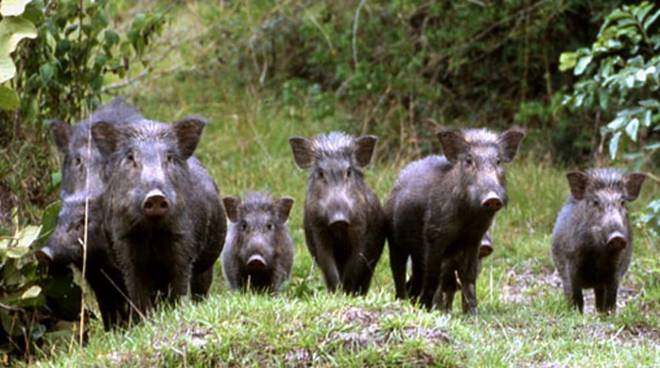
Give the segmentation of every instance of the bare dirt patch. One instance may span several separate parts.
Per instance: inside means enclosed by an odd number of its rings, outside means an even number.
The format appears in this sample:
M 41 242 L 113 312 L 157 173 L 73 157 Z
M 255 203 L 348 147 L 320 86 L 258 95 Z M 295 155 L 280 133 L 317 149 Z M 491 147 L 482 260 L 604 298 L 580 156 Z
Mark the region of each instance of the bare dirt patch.
M 400 343 L 406 340 L 417 338 L 422 339 L 431 343 L 447 343 L 451 341 L 446 331 L 439 328 L 431 328 L 420 326 L 414 326 L 408 325 L 398 329 L 387 328 L 382 325 L 381 320 L 398 312 L 394 309 L 390 309 L 382 311 L 371 311 L 356 307 L 349 307 L 339 311 L 339 319 L 345 323 L 352 331 L 341 331 L 333 332 L 328 336 L 328 341 L 340 341 L 344 348 L 350 350 L 358 350 L 373 346 L 379 347 L 389 343 Z
M 525 262 L 522 266 L 515 269 L 511 269 L 506 273 L 507 285 L 504 286 L 501 297 L 503 302 L 508 303 L 516 303 L 529 304 L 535 299 L 541 298 L 554 293 L 563 294 L 561 279 L 556 270 L 544 268 L 539 272 L 532 271 L 535 267 L 529 262 Z M 641 295 L 639 291 L 627 284 L 624 276 L 624 284 L 619 288 L 617 300 L 617 308 L 621 309 L 631 302 L 636 302 Z M 595 299 L 593 290 L 586 289 L 583 291 L 584 299 L 584 313 L 595 313 Z

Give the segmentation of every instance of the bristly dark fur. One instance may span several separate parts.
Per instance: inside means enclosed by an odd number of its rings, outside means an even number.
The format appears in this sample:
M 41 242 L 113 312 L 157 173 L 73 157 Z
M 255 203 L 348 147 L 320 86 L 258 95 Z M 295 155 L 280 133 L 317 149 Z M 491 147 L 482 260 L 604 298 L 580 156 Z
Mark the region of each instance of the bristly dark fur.
M 593 288 L 595 292 L 596 308 L 599 312 L 613 312 L 616 308 L 617 293 L 621 278 L 625 275 L 631 261 L 633 245 L 632 230 L 629 223 L 625 203 L 636 199 L 644 179 L 644 175 L 640 173 L 625 174 L 622 170 L 614 168 L 598 168 L 580 172 L 569 172 L 567 177 L 571 193 L 557 216 L 552 235 L 552 255 L 554 263 L 562 280 L 563 291 L 567 300 L 582 313 L 584 304 L 582 289 Z M 619 239 L 614 244 L 609 241 L 615 236 Z
M 93 135 L 102 152 L 110 157 L 106 172 L 108 184 L 107 194 L 104 198 L 104 227 L 115 261 L 120 265 L 129 296 L 141 312 L 149 312 L 160 296 L 166 296 L 170 301 L 186 295 L 190 289 L 194 298 L 200 298 L 206 295 L 212 281 L 214 263 L 221 252 L 226 231 L 226 220 L 218 189 L 213 180 L 195 157 L 190 156 L 197 143 L 204 122 L 187 120 L 168 125 L 145 119 L 131 126 L 115 128 L 107 124 L 98 123 L 92 129 Z M 148 192 L 155 188 L 161 190 L 170 204 L 164 217 L 155 221 L 145 217 L 142 206 Z M 198 124 L 199 129 L 185 130 L 181 136 L 180 123 L 189 128 L 192 124 Z
M 304 216 L 305 237 L 308 248 L 324 275 L 325 283 L 329 290 L 334 291 L 338 288 L 349 294 L 366 294 L 376 265 L 380 257 L 384 243 L 384 219 L 381 206 L 377 197 L 364 181 L 363 169 L 371 160 L 377 138 L 373 136 L 353 137 L 344 133 L 332 132 L 309 140 L 299 137 L 291 137 L 290 141 L 295 161 L 301 168 L 309 169 L 308 188 L 305 201 Z M 332 221 L 342 224 L 337 227 L 330 226 Z M 340 217 L 341 221 L 332 220 Z
M 229 229 L 225 246 L 221 255 L 223 272 L 230 289 L 237 290 L 249 288 L 258 291 L 277 292 L 290 277 L 294 259 L 294 247 L 286 223 L 293 199 L 274 199 L 269 193 L 251 192 L 245 195 L 245 200 L 234 209 L 226 208 L 230 214 L 236 212 L 238 217 Z M 247 261 L 254 255 L 261 256 L 266 263 L 262 269 L 257 270 L 249 268 Z M 236 206 L 238 198 L 229 202 L 225 198 L 225 205 Z M 286 205 L 279 206 L 286 201 Z
M 460 131 L 442 131 L 437 133 L 445 155 L 434 155 L 412 162 L 401 171 L 385 208 L 391 267 L 395 282 L 397 298 L 421 298 L 422 303 L 430 308 L 435 304 L 434 295 L 441 291 L 446 300 L 438 302 L 445 308 L 450 307 L 455 283 L 447 282 L 454 274 L 442 268 L 450 267 L 457 272 L 462 284 L 464 298 L 463 311 L 471 313 L 476 313 L 476 295 L 475 284 L 479 269 L 479 247 L 497 211 L 484 206 L 485 198 L 498 197 L 502 208 L 507 202 L 505 171 L 501 163 L 509 162 L 514 158 L 524 133 L 517 129 L 512 129 L 499 135 L 487 129 L 468 129 Z M 406 283 L 406 265 L 409 258 L 412 262 L 412 278 Z M 438 285 L 442 277 L 446 290 L 438 290 Z
M 354 149 L 354 138 L 347 134 L 340 132 L 330 132 L 330 133 L 317 136 L 312 141 L 312 149 L 315 157 L 318 160 L 326 158 L 350 159 Z

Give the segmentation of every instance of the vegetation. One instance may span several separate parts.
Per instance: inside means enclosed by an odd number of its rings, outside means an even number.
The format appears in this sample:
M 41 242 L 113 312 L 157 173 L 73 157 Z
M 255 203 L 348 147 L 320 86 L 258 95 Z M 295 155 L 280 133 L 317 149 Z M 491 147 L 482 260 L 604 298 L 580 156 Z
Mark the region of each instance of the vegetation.
M 563 172 L 576 161 L 596 157 L 596 164 L 628 165 L 654 174 L 657 168 L 657 70 L 658 10 L 647 3 L 617 9 L 620 2 L 561 1 L 457 2 L 302 1 L 188 2 L 173 6 L 166 2 L 83 2 L 89 12 L 80 11 L 78 1 L 42 2 L 34 0 L 27 5 L 50 13 L 34 23 L 39 37 L 22 43 L 12 57 L 19 67 L 11 86 L 22 97 L 19 111 L 3 114 L 0 123 L 0 316 L 0 364 L 16 362 L 16 356 L 48 366 L 93 365 L 418 365 L 529 365 L 660 366 L 660 289 L 658 249 L 658 182 L 651 177 L 630 210 L 636 222 L 633 263 L 622 288 L 621 305 L 616 316 L 595 316 L 591 298 L 584 317 L 566 307 L 549 254 L 551 226 L 568 190 Z M 28 247 L 38 247 L 48 235 L 57 206 L 47 206 L 56 198 L 58 164 L 41 122 L 54 116 L 73 122 L 114 92 L 126 95 L 150 118 L 169 122 L 191 113 L 209 118 L 198 154 L 226 196 L 261 189 L 296 198 L 289 225 L 298 251 L 291 283 L 280 297 L 229 293 L 218 268 L 210 299 L 159 311 L 149 321 L 126 331 L 105 333 L 100 322 L 92 317 L 85 348 L 77 346 L 77 325 L 50 319 L 63 293 L 74 300 L 79 289 L 68 286 L 53 298 Z M 432 133 L 440 125 L 505 127 L 513 122 L 529 129 L 520 159 L 509 167 L 510 206 L 498 215 L 494 233 L 495 253 L 485 261 L 478 287 L 480 316 L 473 318 L 425 311 L 394 299 L 387 251 L 380 261 L 370 294 L 362 299 L 328 294 L 305 246 L 301 223 L 306 175 L 294 167 L 287 138 L 292 135 L 311 135 L 335 129 L 357 134 L 368 131 L 380 136 L 375 164 L 367 170 L 367 179 L 382 200 L 386 197 L 399 170 L 407 161 L 439 149 Z M 615 161 L 600 153 L 618 131 Z M 46 40 L 53 38 L 80 51 L 63 53 Z M 623 111 L 632 111 L 615 129 L 611 126 Z M 77 24 L 90 24 L 78 43 Z M 27 57 L 28 45 L 40 58 Z M 78 64 L 86 70 L 78 79 Z M 628 127 L 637 118 L 637 130 Z

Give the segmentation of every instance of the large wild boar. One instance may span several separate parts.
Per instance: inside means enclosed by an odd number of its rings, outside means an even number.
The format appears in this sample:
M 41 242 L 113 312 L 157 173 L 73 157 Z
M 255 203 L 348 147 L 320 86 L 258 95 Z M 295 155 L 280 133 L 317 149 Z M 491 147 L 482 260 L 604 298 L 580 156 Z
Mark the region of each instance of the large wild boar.
M 410 163 L 400 173 L 386 206 L 391 267 L 395 283 L 397 297 L 420 296 L 423 304 L 428 308 L 433 307 L 433 297 L 437 290 L 441 276 L 441 266 L 445 259 L 461 260 L 455 262 L 465 301 L 463 305 L 464 312 L 476 313 L 476 282 L 479 260 L 478 256 L 480 244 L 486 240 L 485 235 L 497 211 L 507 204 L 507 200 L 504 164 L 513 160 L 524 133 L 516 128 L 498 135 L 486 129 L 470 129 L 461 131 L 444 130 L 438 134 L 444 155 L 433 155 Z M 412 274 L 408 289 L 406 285 L 406 264 L 409 258 L 412 262 Z
M 105 184 L 101 178 L 105 159 L 91 140 L 90 127 L 98 121 L 105 121 L 117 125 L 138 123 L 142 118 L 137 110 L 120 98 L 116 98 L 109 103 L 99 108 L 88 118 L 73 126 L 61 121 L 52 121 L 50 125 L 51 132 L 58 149 L 62 154 L 61 208 L 59 212 L 56 227 L 43 248 L 37 250 L 36 254 L 40 261 L 49 265 L 49 271 L 57 273 L 72 264 L 79 269 L 83 270 L 83 252 L 82 243 L 85 238 L 85 223 L 87 227 L 87 261 L 85 269 L 85 278 L 95 293 L 106 331 L 127 320 L 128 306 L 125 298 L 126 292 L 120 272 L 116 265 L 111 261 L 107 244 L 101 232 L 102 214 L 100 205 L 101 197 L 105 191 Z
M 160 296 L 175 300 L 191 292 L 196 299 L 207 294 L 212 281 L 214 264 L 222 249 L 226 232 L 226 217 L 217 186 L 198 160 L 192 156 L 200 139 L 205 122 L 198 118 L 190 117 L 169 125 L 151 121 L 143 121 L 139 125 L 119 126 L 99 121 L 92 128 L 92 135 L 101 153 L 109 159 L 104 175 L 108 187 L 103 198 L 103 227 L 115 262 L 119 265 L 130 298 L 140 311 L 149 312 Z
M 355 138 L 343 133 L 333 132 L 310 140 L 302 137 L 293 137 L 289 140 L 296 164 L 301 168 L 310 170 L 304 210 L 304 226 L 306 242 L 311 254 L 321 269 L 328 289 L 334 291 L 339 287 L 350 294 L 366 294 L 375 268 L 383 249 L 385 237 L 384 218 L 379 200 L 365 182 L 363 170 L 371 160 L 377 138 L 373 136 L 364 136 Z
M 567 176 L 571 193 L 558 215 L 552 235 L 552 253 L 554 262 L 561 278 L 566 299 L 583 312 L 583 298 L 582 289 L 593 288 L 595 292 L 596 307 L 599 312 L 613 312 L 616 307 L 617 292 L 620 281 L 630 265 L 632 250 L 632 233 L 627 214 L 626 203 L 634 200 L 638 197 L 646 174 L 638 173 L 625 174 L 620 170 L 609 168 L 587 170 L 586 172 L 569 172 Z

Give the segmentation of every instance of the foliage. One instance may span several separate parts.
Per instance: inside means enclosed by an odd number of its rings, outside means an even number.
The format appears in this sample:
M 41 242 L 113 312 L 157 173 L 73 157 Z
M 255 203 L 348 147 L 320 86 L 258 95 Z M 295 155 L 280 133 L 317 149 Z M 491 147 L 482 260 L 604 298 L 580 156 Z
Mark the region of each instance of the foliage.
M 9 216 L 0 213 L 0 234 L 11 233 L 0 239 L 0 338 L 0 361 L 6 361 L 6 355 L 30 354 L 53 336 L 61 336 L 57 329 L 59 318 L 75 319 L 79 313 L 80 289 L 73 284 L 70 270 L 65 270 L 62 275 L 45 277 L 31 249 L 38 248 L 53 228 L 58 206 L 48 206 L 39 222 L 37 217 L 41 210 L 30 212 L 29 204 L 43 208 L 53 200 L 58 181 L 53 157 L 42 122 L 48 118 L 58 118 L 72 122 L 80 119 L 100 103 L 104 87 L 111 78 L 125 78 L 130 69 L 149 67 L 149 60 L 146 56 L 149 46 L 162 29 L 167 9 L 135 14 L 124 31 L 112 24 L 111 6 L 107 0 L 60 0 L 2 1 L 0 6 L 0 76 L 3 82 L 12 77 L 8 85 L 0 85 L 0 106 L 10 107 L 17 111 L 0 113 L 0 212 L 14 207 L 11 224 L 6 222 Z M 26 37 L 35 39 L 24 42 L 13 55 L 13 60 L 9 57 L 19 41 Z M 26 221 L 42 225 L 23 225 Z
M 599 22 L 618 2 L 560 1 L 422 1 L 371 2 L 352 0 L 312 2 L 301 0 L 276 5 L 260 7 L 245 3 L 236 4 L 235 17 L 223 21 L 224 10 L 210 11 L 218 19 L 214 42 L 221 44 L 232 42 L 238 46 L 217 49 L 218 57 L 225 62 L 233 62 L 253 84 L 275 88 L 299 103 L 309 95 L 320 96 L 311 101 L 325 111 L 322 118 L 332 113 L 338 102 L 351 112 L 351 121 L 356 131 L 370 131 L 379 135 L 382 144 L 406 151 L 417 147 L 426 152 L 431 148 L 425 143 L 439 125 L 484 126 L 499 128 L 510 125 L 520 106 L 530 102 L 547 107 L 560 86 L 571 77 L 556 72 L 558 54 L 568 46 L 585 44 L 597 29 Z M 249 19 L 257 19 L 253 26 Z
M 37 36 L 36 28 L 29 18 L 23 15 L 27 1 L 22 1 L 3 1 L 0 5 L 0 14 L 2 17 L 0 21 L 0 109 L 5 110 L 14 110 L 18 108 L 20 103 L 18 95 L 15 90 L 5 83 L 16 76 L 16 67 L 10 55 L 15 51 L 20 41 L 26 38 L 32 39 Z
M 575 83 L 570 95 L 566 96 L 564 103 L 575 109 L 598 110 L 608 122 L 602 129 L 601 133 L 609 136 L 609 152 L 612 160 L 617 159 L 617 153 L 625 151 L 626 145 L 632 153 L 626 158 L 635 160 L 638 168 L 655 154 L 660 146 L 658 135 L 660 131 L 660 100 L 657 96 L 660 92 L 660 8 L 647 1 L 636 5 L 627 5 L 615 10 L 606 17 L 595 42 L 588 48 L 581 48 L 574 52 L 566 52 L 561 55 L 560 71 L 572 70 L 574 75 L 579 78 Z

